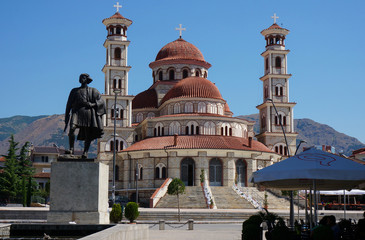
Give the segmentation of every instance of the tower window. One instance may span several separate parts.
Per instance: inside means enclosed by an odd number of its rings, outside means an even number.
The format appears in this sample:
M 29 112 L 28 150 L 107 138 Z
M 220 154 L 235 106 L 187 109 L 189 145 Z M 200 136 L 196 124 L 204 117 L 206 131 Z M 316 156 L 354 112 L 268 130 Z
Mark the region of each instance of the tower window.
M 280 57 L 276 57 L 275 60 L 275 67 L 277 68 L 281 68 L 281 58 Z
M 113 27 L 110 27 L 109 31 L 109 35 L 113 35 Z
M 114 57 L 116 60 L 121 59 L 121 50 L 118 46 L 116 49 L 115 47 L 114 53 Z
M 163 80 L 163 74 L 161 70 L 159 73 L 159 80 Z
M 269 67 L 269 63 L 268 60 L 270 59 L 266 58 L 265 63 L 265 68 L 267 71 Z
M 183 72 L 183 79 L 188 77 L 188 70 L 184 69 Z
M 170 70 L 169 73 L 169 80 L 174 80 L 175 78 L 175 71 L 174 70 Z
M 118 79 L 118 88 L 121 89 L 122 87 L 122 83 L 121 79 Z
M 117 87 L 117 83 L 116 79 L 113 79 L 113 89 L 116 89 Z
M 204 73 L 204 78 L 207 78 L 207 72 Z
M 283 116 L 283 125 L 287 125 L 286 118 L 286 116 Z
M 118 27 L 116 29 L 116 34 L 120 35 L 121 33 L 121 29 L 122 28 Z
M 196 126 L 196 135 L 199 135 L 200 134 L 199 130 L 199 126 Z
M 200 77 L 200 72 L 197 70 L 195 73 L 196 78 L 197 77 Z

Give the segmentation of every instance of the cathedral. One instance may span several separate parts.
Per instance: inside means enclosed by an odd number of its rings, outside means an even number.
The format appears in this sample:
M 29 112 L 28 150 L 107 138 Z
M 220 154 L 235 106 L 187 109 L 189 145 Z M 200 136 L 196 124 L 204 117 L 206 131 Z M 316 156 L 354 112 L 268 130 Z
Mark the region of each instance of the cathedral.
M 116 13 L 103 21 L 107 31 L 107 37 L 104 44 L 106 51 L 106 62 L 102 70 L 105 74 L 105 91 L 103 97 L 106 103 L 107 113 L 103 118 L 105 135 L 98 142 L 98 160 L 110 166 L 110 180 L 115 168 L 115 190 L 117 195 L 134 195 L 137 187 L 141 198 L 148 199 L 156 189 L 160 187 L 167 178 L 179 178 L 188 186 L 198 186 L 203 179 L 211 186 L 231 187 L 235 184 L 239 186 L 253 186 L 248 181 L 253 172 L 279 161 L 295 151 L 297 134 L 294 130 L 293 117 L 293 108 L 296 104 L 289 101 L 289 79 L 291 75 L 287 73 L 287 55 L 290 51 L 285 49 L 285 39 L 289 31 L 276 24 L 274 15 L 274 24 L 260 33 L 265 37 L 266 48 L 262 55 L 264 59 L 264 75 L 260 79 L 263 84 L 263 103 L 257 106 L 260 116 L 260 132 L 255 135 L 253 128 L 254 122 L 234 117 L 227 103 L 216 86 L 209 79 L 209 69 L 211 65 L 196 46 L 181 37 L 182 27 L 176 29 L 180 31 L 180 38 L 166 44 L 158 51 L 156 57 L 149 65 L 152 72 L 151 82 L 146 84 L 146 90 L 134 96 L 128 94 L 128 80 L 130 67 L 128 63 L 128 47 L 130 42 L 127 38 L 127 31 L 133 22 L 120 14 L 118 6 Z M 288 143 L 286 144 L 280 123 L 282 123 Z M 113 169 L 113 156 L 115 164 Z

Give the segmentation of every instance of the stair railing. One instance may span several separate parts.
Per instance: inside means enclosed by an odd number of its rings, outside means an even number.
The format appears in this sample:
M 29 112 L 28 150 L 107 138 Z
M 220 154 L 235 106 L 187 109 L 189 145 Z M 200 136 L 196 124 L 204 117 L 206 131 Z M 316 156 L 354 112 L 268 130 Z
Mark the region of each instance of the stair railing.
M 246 187 L 238 187 L 235 185 L 233 185 L 232 188 L 235 192 L 243 198 L 244 198 L 249 202 L 257 209 L 261 210 L 263 209 L 264 199 L 260 196 L 254 191 L 251 191 L 253 190 Z

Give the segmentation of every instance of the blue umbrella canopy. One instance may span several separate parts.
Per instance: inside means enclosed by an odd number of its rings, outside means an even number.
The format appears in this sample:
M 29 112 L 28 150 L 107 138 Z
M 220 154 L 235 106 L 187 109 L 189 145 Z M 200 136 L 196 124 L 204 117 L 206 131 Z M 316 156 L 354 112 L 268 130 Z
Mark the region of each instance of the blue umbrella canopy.
M 318 190 L 326 190 L 349 189 L 354 188 L 360 184 L 365 182 L 365 165 L 344 157 L 312 148 L 308 150 L 267 167 L 252 173 L 251 182 L 256 183 L 265 187 L 282 189 L 285 190 L 310 189 L 313 185 L 314 181 Z

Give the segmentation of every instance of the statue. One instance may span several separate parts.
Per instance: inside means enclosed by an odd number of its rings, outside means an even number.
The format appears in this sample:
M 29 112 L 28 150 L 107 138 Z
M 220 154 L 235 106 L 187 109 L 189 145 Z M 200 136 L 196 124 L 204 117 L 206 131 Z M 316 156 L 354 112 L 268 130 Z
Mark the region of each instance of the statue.
M 80 140 L 84 141 L 84 149 L 82 158 L 87 158 L 88 151 L 91 143 L 94 139 L 101 138 L 103 134 L 103 130 L 102 115 L 106 114 L 106 110 L 104 100 L 101 99 L 101 95 L 97 89 L 89 87 L 88 84 L 92 82 L 92 80 L 89 75 L 84 73 L 80 75 L 79 80 L 82 86 L 72 89 L 67 102 L 65 114 L 65 132 L 69 122 L 69 150 L 65 153 L 74 155 L 75 129 L 80 129 L 76 140 Z

